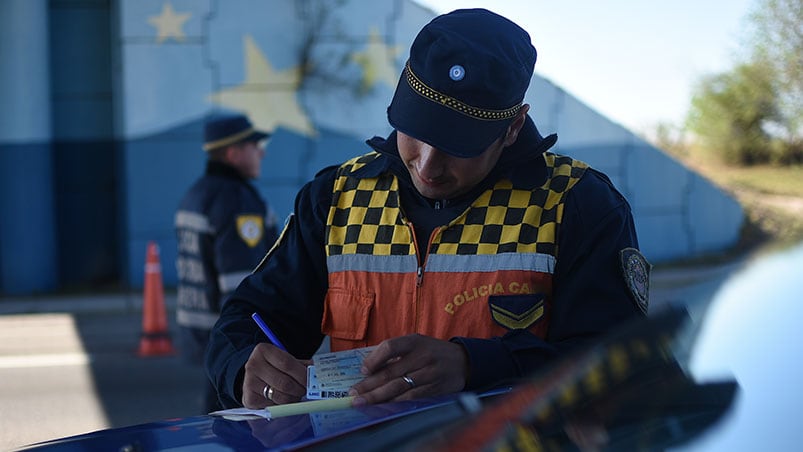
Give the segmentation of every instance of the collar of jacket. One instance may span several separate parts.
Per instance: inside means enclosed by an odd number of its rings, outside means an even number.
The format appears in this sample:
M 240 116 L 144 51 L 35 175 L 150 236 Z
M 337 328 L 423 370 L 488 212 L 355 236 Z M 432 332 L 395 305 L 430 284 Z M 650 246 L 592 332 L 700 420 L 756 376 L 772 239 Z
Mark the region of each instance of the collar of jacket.
M 522 188 L 531 189 L 541 185 L 545 174 L 540 173 L 536 176 L 533 172 L 533 162 L 539 170 L 544 167 L 541 155 L 553 146 L 557 140 L 557 135 L 553 134 L 543 137 L 528 114 L 524 124 L 515 143 L 504 150 L 499 161 L 484 182 L 480 184 L 484 186 L 488 182 L 494 182 L 502 177 L 510 179 L 513 184 Z M 401 160 L 397 146 L 396 137 L 397 133 L 394 129 L 386 139 L 376 136 L 365 142 L 374 150 L 385 157 L 377 159 L 355 172 L 356 177 L 375 177 L 389 170 L 406 181 L 410 181 L 409 173 Z
M 205 173 L 208 175 L 215 175 L 247 182 L 248 180 L 244 177 L 241 174 L 236 168 L 225 163 L 215 160 L 208 160 L 207 163 Z

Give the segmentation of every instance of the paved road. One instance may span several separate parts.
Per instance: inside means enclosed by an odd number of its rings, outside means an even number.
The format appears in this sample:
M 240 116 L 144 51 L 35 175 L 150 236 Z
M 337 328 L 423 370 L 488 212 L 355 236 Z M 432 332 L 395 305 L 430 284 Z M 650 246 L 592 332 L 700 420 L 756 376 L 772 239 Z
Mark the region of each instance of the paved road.
M 108 295 L 18 300 L 0 299 L 0 451 L 40 441 L 114 427 L 119 427 L 164 419 L 198 414 L 200 403 L 197 398 L 201 385 L 200 370 L 186 365 L 178 357 L 157 357 L 141 358 L 136 355 L 141 332 L 141 294 L 116 294 Z M 737 263 L 713 267 L 658 270 L 652 276 L 651 311 L 667 303 L 681 303 L 691 306 L 695 318 L 702 316 L 706 302 L 729 275 L 742 264 Z M 171 333 L 176 331 L 173 321 L 174 296 L 167 294 L 166 301 Z
M 43 300 L 0 301 L 0 426 L 0 451 L 39 441 L 78 434 L 105 428 L 124 426 L 162 419 L 198 414 L 199 400 L 196 395 L 202 382 L 200 370 L 186 364 L 177 356 L 140 358 L 136 354 L 142 329 L 141 298 L 137 294 L 93 297 Z M 35 313 L 13 313 L 27 310 L 39 311 Z M 172 321 L 168 331 L 175 332 L 175 326 Z M 174 318 L 170 308 L 168 318 Z

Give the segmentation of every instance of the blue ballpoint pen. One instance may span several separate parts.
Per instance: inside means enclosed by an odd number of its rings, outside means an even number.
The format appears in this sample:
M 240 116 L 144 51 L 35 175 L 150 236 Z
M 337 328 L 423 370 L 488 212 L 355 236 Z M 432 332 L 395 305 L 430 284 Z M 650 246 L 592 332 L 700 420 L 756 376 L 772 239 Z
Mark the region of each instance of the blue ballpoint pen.
M 284 351 L 287 352 L 287 350 L 284 346 L 259 315 L 259 314 L 255 312 L 251 315 L 253 319 L 268 338 L 272 344 Z

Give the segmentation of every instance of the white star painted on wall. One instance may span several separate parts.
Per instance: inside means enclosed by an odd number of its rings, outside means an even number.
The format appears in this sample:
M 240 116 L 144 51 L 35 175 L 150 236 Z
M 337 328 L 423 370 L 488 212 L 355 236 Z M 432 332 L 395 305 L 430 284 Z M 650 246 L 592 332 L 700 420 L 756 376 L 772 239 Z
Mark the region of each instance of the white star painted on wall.
M 395 88 L 399 78 L 400 70 L 395 63 L 395 59 L 401 51 L 401 46 L 389 46 L 383 40 L 376 27 L 372 27 L 369 34 L 368 44 L 363 51 L 353 53 L 351 59 L 363 68 L 363 76 L 360 87 L 364 90 L 368 90 L 378 83 L 384 83 L 393 88 Z
M 300 72 L 297 66 L 280 71 L 276 71 L 256 44 L 251 36 L 245 35 L 244 40 L 245 66 L 245 79 L 242 84 L 221 90 L 211 95 L 210 100 L 214 103 L 244 112 L 251 118 L 257 128 L 273 132 L 279 125 L 306 136 L 317 136 L 316 131 L 297 100 L 297 91 L 300 79 Z
M 166 2 L 163 6 L 161 13 L 157 16 L 150 16 L 147 21 L 157 29 L 157 43 L 161 43 L 170 38 L 172 38 L 179 42 L 185 40 L 185 35 L 182 29 L 183 25 L 190 17 L 192 13 L 185 13 L 177 14 L 174 10 L 170 2 Z

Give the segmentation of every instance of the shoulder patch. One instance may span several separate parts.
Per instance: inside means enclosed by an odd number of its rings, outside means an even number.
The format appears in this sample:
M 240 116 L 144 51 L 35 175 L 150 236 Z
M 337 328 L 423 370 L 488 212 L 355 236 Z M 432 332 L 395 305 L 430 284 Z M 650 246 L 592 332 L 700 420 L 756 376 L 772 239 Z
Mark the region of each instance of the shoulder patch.
M 237 232 L 241 239 L 250 247 L 255 247 L 261 240 L 264 234 L 264 219 L 258 215 L 238 215 L 236 219 Z
M 624 279 L 631 296 L 641 311 L 647 315 L 649 300 L 649 280 L 651 265 L 641 253 L 636 248 L 625 248 L 620 251 L 620 263 Z

